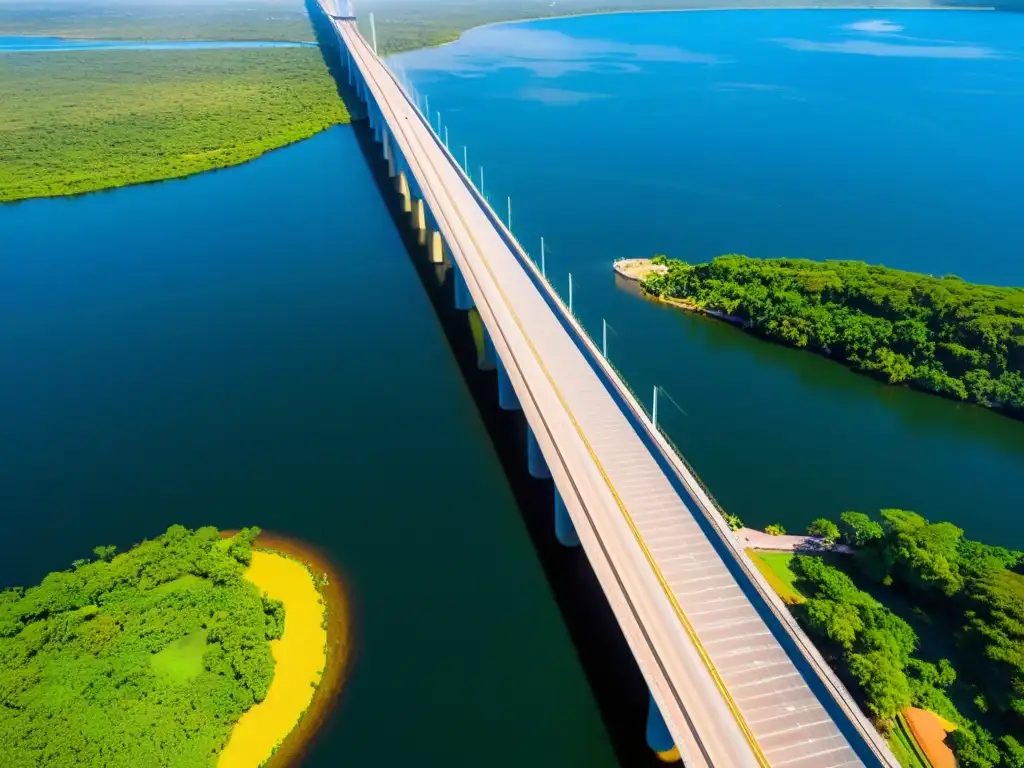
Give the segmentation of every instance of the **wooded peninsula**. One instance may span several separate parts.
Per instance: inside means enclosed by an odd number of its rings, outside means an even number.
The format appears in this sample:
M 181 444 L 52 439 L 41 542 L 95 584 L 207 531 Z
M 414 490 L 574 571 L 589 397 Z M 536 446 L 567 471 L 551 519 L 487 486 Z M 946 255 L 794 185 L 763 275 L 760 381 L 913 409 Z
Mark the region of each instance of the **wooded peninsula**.
M 821 537 L 827 546 L 839 541 L 854 554 L 828 555 L 754 552 L 754 559 L 824 655 L 889 739 L 902 765 L 914 768 L 930 764 L 915 759 L 912 747 L 902 748 L 910 707 L 937 714 L 951 726 L 947 740 L 961 768 L 1024 768 L 1024 574 L 1024 553 L 967 539 L 962 529 L 948 522 L 934 523 L 911 511 L 885 508 L 876 518 L 860 512 L 844 512 L 837 523 L 823 518 L 813 522 L 807 532 Z
M 65 195 L 177 177 L 246 162 L 270 150 L 310 137 L 330 126 L 349 122 L 349 116 L 318 48 L 303 47 L 272 49 L 46 52 L 0 54 L 0 139 L 4 157 L 0 167 L 0 203 L 34 197 Z
M 305 565 L 279 552 L 253 551 L 258 528 L 248 528 L 226 538 L 214 527 L 189 530 L 175 525 L 161 535 L 117 556 L 113 546 L 96 547 L 96 560 L 76 560 L 71 570 L 51 573 L 37 587 L 0 591 L 0 764 L 7 766 L 47 765 L 55 768 L 85 766 L 246 766 L 262 766 L 308 708 L 326 665 L 327 612 L 318 585 Z
M 1024 289 L 971 284 L 955 276 L 936 277 L 853 261 L 815 261 L 800 259 L 758 259 L 731 253 L 697 265 L 657 256 L 641 281 L 644 292 L 702 310 L 730 315 L 748 331 L 786 345 L 811 350 L 880 379 L 988 407 L 1024 420 Z

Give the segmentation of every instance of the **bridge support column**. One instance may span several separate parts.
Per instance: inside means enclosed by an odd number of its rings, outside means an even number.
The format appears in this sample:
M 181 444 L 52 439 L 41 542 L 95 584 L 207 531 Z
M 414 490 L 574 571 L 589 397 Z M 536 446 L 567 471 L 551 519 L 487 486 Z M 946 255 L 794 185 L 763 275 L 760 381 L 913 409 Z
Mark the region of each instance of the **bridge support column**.
M 529 472 L 532 477 L 539 479 L 551 479 L 551 474 L 546 462 L 535 434 L 533 428 L 528 425 L 527 442 L 528 462 Z
M 430 234 L 428 242 L 428 251 L 431 264 L 443 264 L 444 260 L 443 247 L 443 242 L 442 237 L 439 231 L 433 230 Z
M 505 367 L 500 358 L 497 358 L 498 387 L 498 394 L 499 406 L 504 410 L 519 410 L 521 406 Z
M 453 263 L 454 299 L 455 309 L 463 311 L 467 311 L 473 308 L 474 303 L 463 274 L 460 268 Z
M 653 695 L 649 693 L 649 708 L 646 729 L 646 737 L 648 745 L 657 755 L 659 759 L 666 763 L 677 762 L 681 760 L 680 755 Z
M 483 341 L 482 350 L 478 360 L 478 365 L 479 369 L 484 371 L 495 370 L 497 363 L 497 355 L 490 335 L 486 328 L 483 328 Z
M 383 142 L 383 157 L 387 163 L 389 178 L 394 178 L 396 175 L 395 151 L 392 145 L 393 141 L 392 137 L 385 131 Z
M 396 187 L 401 200 L 402 211 L 408 213 L 412 213 L 412 203 L 411 194 L 407 178 L 404 172 L 400 172 L 397 178 Z
M 556 538 L 564 547 L 576 547 L 580 546 L 580 541 L 563 499 L 556 486 L 554 489 L 554 521 Z
M 412 204 L 412 226 L 415 232 L 419 233 L 425 231 L 426 227 L 426 219 L 424 201 L 421 199 L 415 199 Z

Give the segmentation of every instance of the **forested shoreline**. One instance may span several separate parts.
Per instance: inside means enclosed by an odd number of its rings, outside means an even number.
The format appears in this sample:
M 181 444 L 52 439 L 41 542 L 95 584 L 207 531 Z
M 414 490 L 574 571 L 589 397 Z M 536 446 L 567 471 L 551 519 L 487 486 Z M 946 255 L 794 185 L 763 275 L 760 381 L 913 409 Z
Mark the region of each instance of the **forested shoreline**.
M 0 54 L 0 146 L 4 146 L 4 162 L 0 164 L 0 203 L 35 197 L 66 195 L 184 176 L 246 162 L 269 151 L 308 138 L 350 118 L 319 50 L 310 47 L 242 50 L 33 52 Z
M 823 518 L 812 522 L 809 533 L 823 537 L 826 544 L 839 540 L 855 552 L 825 560 L 820 555 L 796 555 L 791 562 L 793 585 L 801 599 L 791 602 L 791 610 L 882 731 L 896 733 L 900 716 L 911 706 L 934 712 L 957 726 L 948 739 L 962 768 L 1024 768 L 1024 590 L 1024 553 L 967 539 L 960 528 L 948 522 L 932 523 L 914 512 L 886 508 L 877 518 L 858 512 L 843 512 L 838 523 Z M 940 643 L 924 642 L 908 620 L 932 634 L 938 633 L 946 639 Z M 914 606 L 901 617 L 887 605 Z
M 732 254 L 694 265 L 658 255 L 652 261 L 667 268 L 663 273 L 650 272 L 641 283 L 649 294 L 691 303 L 696 307 L 738 317 L 748 331 L 783 344 L 816 352 L 892 384 L 901 384 L 996 410 L 1024 420 L 1024 289 L 971 284 L 955 276 L 936 277 L 852 261 L 815 261 L 800 259 L 758 259 Z
M 276 668 L 269 641 L 282 637 L 285 611 L 281 602 L 264 597 L 244 576 L 258 528 L 245 529 L 229 539 L 221 539 L 216 528 L 187 529 L 173 525 L 165 534 L 116 556 L 113 547 L 97 547 L 95 561 L 77 560 L 69 571 L 51 573 L 36 587 L 0 591 L 0 766 L 46 765 L 55 768 L 89 765 L 120 766 L 212 766 L 241 715 L 266 697 Z

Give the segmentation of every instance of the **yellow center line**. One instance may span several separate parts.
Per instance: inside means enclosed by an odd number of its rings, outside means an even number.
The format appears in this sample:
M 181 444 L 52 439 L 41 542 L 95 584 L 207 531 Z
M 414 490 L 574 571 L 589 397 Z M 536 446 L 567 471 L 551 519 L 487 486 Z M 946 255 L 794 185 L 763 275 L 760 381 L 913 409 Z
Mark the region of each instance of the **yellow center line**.
M 679 620 L 698 653 L 757 760 L 761 768 L 770 768 L 770 764 L 756 740 L 724 682 L 648 548 L 632 517 L 604 467 L 529 335 L 496 276 L 471 228 L 451 196 L 447 195 L 452 208 L 461 222 L 479 257 L 531 352 L 599 472 Z M 440 180 L 441 175 L 426 151 L 425 160 Z M 382 64 L 390 77 L 391 72 Z M 398 127 L 404 134 L 404 127 Z

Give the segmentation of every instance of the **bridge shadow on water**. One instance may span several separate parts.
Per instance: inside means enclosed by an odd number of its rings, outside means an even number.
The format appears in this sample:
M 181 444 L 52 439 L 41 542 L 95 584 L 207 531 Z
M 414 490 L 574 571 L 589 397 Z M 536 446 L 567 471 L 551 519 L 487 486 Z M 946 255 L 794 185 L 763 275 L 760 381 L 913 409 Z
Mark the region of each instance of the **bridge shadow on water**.
M 366 119 L 367 115 L 365 106 L 358 96 L 354 88 L 348 84 L 348 75 L 341 58 L 339 43 L 331 23 L 315 0 L 304 0 L 305 9 L 311 25 L 314 36 L 325 65 L 335 83 L 337 92 L 348 110 L 353 122 Z
M 527 427 L 522 413 L 503 411 L 497 403 L 497 373 L 478 368 L 478 351 L 468 313 L 455 309 L 452 270 L 429 262 L 426 246 L 411 229 L 409 214 L 403 212 L 379 144 L 375 142 L 363 107 L 358 113 L 350 106 L 356 138 L 423 286 L 439 318 L 446 337 L 496 450 L 517 504 L 583 668 L 619 763 L 630 768 L 664 766 L 646 745 L 645 730 L 648 702 L 647 687 L 583 550 L 561 547 L 554 536 L 553 489 L 551 481 L 531 478 L 527 462 Z M 305 1 L 326 64 L 348 106 L 361 105 L 348 83 L 331 27 L 313 1 Z

